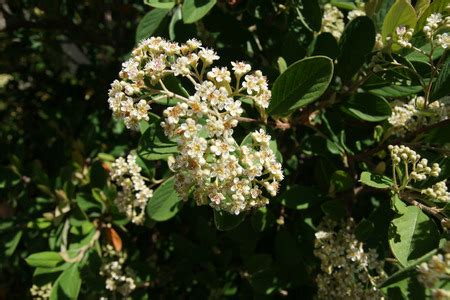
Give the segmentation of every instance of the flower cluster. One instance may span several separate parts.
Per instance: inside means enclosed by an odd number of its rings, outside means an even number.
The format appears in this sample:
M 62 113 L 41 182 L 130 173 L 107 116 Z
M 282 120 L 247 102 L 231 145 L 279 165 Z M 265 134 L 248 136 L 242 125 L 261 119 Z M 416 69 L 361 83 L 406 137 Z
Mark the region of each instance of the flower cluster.
M 414 32 L 414 28 L 410 28 L 402 25 L 397 27 L 392 38 L 392 41 L 400 46 L 404 48 L 412 48 L 412 43 L 411 45 L 410 40 L 412 37 Z
M 448 279 L 450 275 L 450 242 L 447 241 L 444 250 L 444 254 L 437 254 L 431 257 L 430 261 L 421 263 L 417 268 L 418 273 L 418 280 L 427 288 L 433 289 L 432 290 L 433 299 L 449 299 L 450 295 L 450 292 L 448 291 L 436 288 L 439 282 L 443 279 Z
M 321 32 L 328 32 L 332 34 L 336 39 L 340 39 L 345 27 L 344 16 L 342 12 L 336 7 L 328 3 L 324 5 L 324 10 L 322 20 L 322 25 Z
M 450 15 L 444 18 L 441 13 L 432 13 L 427 19 L 426 25 L 424 26 L 423 31 L 429 40 L 435 43 L 439 46 L 445 49 L 449 48 L 450 42 L 450 38 L 447 32 L 441 34 L 437 34 L 441 29 L 450 27 Z
M 393 126 L 391 132 L 397 136 L 404 136 L 409 131 L 414 131 L 419 129 L 420 127 L 430 125 L 448 119 L 448 113 L 446 105 L 438 100 L 431 103 L 427 106 L 425 104 L 425 98 L 421 96 L 418 96 L 406 103 L 400 101 L 396 102 L 393 107 L 391 116 L 388 118 L 388 122 Z
M 164 110 L 164 120 L 161 124 L 165 134 L 178 142 L 179 155 L 170 160 L 170 166 L 176 174 L 176 190 L 186 200 L 193 187 L 195 198 L 198 204 L 208 204 L 215 208 L 238 214 L 242 211 L 267 204 L 268 200 L 264 195 L 263 188 L 269 195 L 276 195 L 279 183 L 283 178 L 281 166 L 271 148 L 270 136 L 262 129 L 253 133 L 248 144 L 240 146 L 233 137 L 233 131 L 244 112 L 240 98 L 245 98 L 251 101 L 256 108 L 263 123 L 268 119 L 265 110 L 269 105 L 271 95 L 266 77 L 258 70 L 251 72 L 251 66 L 243 62 L 231 62 L 232 68 L 211 66 L 219 57 L 213 50 L 206 48 L 197 40 L 189 40 L 184 44 L 172 43 L 156 36 L 141 42 L 137 48 L 133 50 L 131 58 L 125 64 L 120 76 L 125 85 L 124 92 L 128 97 L 136 96 L 134 102 L 145 95 L 161 94 L 176 99 L 179 103 Z M 163 80 L 168 75 L 185 77 L 193 86 L 193 95 L 181 95 L 171 92 L 166 86 Z M 133 195 L 128 188 L 125 199 Z M 119 165 L 127 170 L 123 160 Z
M 52 289 L 52 284 L 50 283 L 47 284 L 42 286 L 33 285 L 30 290 L 32 300 L 33 299 L 43 300 L 50 299 L 50 297 Z
M 366 15 L 365 10 L 365 3 L 360 1 L 356 1 L 356 8 L 350 11 L 347 16 L 348 20 L 350 21 L 360 16 L 364 16 Z
M 122 267 L 126 260 L 126 255 L 122 252 L 116 252 L 111 245 L 107 245 L 103 250 L 104 258 L 106 260 L 103 264 L 100 271 L 100 275 L 106 278 L 106 289 L 111 291 L 120 293 L 124 297 L 132 293 L 136 287 L 134 277 L 135 277 L 131 269 Z
M 316 235 L 314 255 L 321 260 L 321 273 L 317 276 L 316 281 L 318 285 L 318 299 L 382 299 L 382 293 L 375 287 L 385 276 L 383 269 L 383 262 L 378 260 L 378 256 L 375 250 L 371 249 L 367 252 L 363 249 L 363 244 L 357 240 L 353 232 L 355 227 L 353 220 L 349 219 L 346 221 L 337 222 L 330 219 L 324 219 L 319 226 Z
M 140 173 L 142 168 L 136 163 L 137 156 L 133 154 L 129 154 L 126 160 L 122 157 L 118 158 L 111 166 L 111 178 L 116 185 L 121 188 L 117 196 L 115 201 L 119 211 L 124 212 L 132 222 L 136 224 L 142 224 L 145 219 L 145 208 L 148 201 L 153 195 L 153 191 L 146 186 L 145 179 Z
M 321 32 L 328 32 L 332 34 L 337 40 L 339 40 L 345 28 L 344 15 L 339 9 L 331 4 L 328 3 L 323 6 L 324 13 L 323 11 Z M 360 16 L 366 16 L 365 9 L 365 2 L 356 1 L 356 8 L 350 11 L 347 16 L 348 21 L 351 21 L 356 18 Z

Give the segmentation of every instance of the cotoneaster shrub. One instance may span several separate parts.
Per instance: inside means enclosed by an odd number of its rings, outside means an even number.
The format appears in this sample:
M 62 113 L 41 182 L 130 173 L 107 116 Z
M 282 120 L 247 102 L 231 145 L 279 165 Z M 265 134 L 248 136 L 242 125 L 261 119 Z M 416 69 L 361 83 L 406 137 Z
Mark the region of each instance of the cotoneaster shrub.
M 0 209 L 2 241 L 1 293 L 8 298 L 64 299 L 233 298 L 378 299 L 450 299 L 449 215 L 450 133 L 449 107 L 450 87 L 449 54 L 450 4 L 445 0 L 425 1 L 394 0 L 346 1 L 177 1 L 147 0 L 142 3 L 83 2 L 54 4 L 25 1 L 2 5 L 4 23 L 1 86 L 1 145 L 4 153 L 0 175 Z

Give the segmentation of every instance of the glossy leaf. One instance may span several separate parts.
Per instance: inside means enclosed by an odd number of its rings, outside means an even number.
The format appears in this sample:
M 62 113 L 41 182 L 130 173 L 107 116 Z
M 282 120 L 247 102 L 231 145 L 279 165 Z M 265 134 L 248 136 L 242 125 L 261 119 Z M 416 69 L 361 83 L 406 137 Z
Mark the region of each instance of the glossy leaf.
M 416 18 L 416 13 L 414 9 L 408 0 L 397 0 L 394 4 L 389 10 L 384 20 L 382 28 L 382 36 L 384 43 L 387 37 L 392 35 L 395 31 L 398 26 L 407 26 L 413 29 L 417 21 Z
M 146 14 L 142 19 L 139 24 L 137 28 L 136 35 L 136 42 L 138 42 L 153 35 L 158 28 L 161 24 L 170 10 L 166 9 L 159 8 L 155 8 Z
M 354 19 L 348 24 L 343 33 L 339 43 L 339 49 L 338 64 L 336 68 L 337 73 L 344 81 L 353 77 L 365 62 L 367 56 L 371 53 L 375 43 L 375 38 L 376 34 L 375 27 L 371 19 L 365 16 L 361 16 Z
M 324 93 L 328 86 L 333 75 L 333 64 L 330 58 L 323 56 L 316 56 L 303 59 L 293 64 L 282 74 L 276 80 L 272 89 L 272 98 L 268 110 L 269 114 L 274 115 L 286 115 L 318 99 Z

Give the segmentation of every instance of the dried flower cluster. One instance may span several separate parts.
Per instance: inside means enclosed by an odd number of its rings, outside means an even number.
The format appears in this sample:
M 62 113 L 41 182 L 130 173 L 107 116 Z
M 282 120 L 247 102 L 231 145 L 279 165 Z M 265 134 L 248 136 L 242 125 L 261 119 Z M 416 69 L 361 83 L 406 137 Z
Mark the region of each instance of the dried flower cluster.
M 123 297 L 127 296 L 135 290 L 136 286 L 132 270 L 123 266 L 126 260 L 126 254 L 122 252 L 116 252 L 111 245 L 107 245 L 103 250 L 103 257 L 105 261 L 102 266 L 100 271 L 100 275 L 106 278 L 106 289 L 110 291 L 120 293 Z
M 112 85 L 111 91 L 120 91 L 110 94 L 110 106 L 116 116 L 124 118 L 127 127 L 136 128 L 139 121 L 144 118 L 135 113 L 123 114 L 127 109 L 139 105 L 143 98 L 157 94 L 166 96 L 177 100 L 177 104 L 168 108 L 163 112 L 164 120 L 161 125 L 168 137 L 178 141 L 179 154 L 169 163 L 176 176 L 176 189 L 185 200 L 193 187 L 194 197 L 198 204 L 208 204 L 215 208 L 238 214 L 242 211 L 268 204 L 268 200 L 264 195 L 263 189 L 272 196 L 277 194 L 279 183 L 283 178 L 281 166 L 271 148 L 270 136 L 262 129 L 252 134 L 252 141 L 241 147 L 233 137 L 233 131 L 244 112 L 240 98 L 245 98 L 252 101 L 264 123 L 267 119 L 266 111 L 271 96 L 266 77 L 258 70 L 251 72 L 251 66 L 243 62 L 232 62 L 232 72 L 226 67 L 210 67 L 219 57 L 213 50 L 202 47 L 201 43 L 194 39 L 182 44 L 167 41 L 157 36 L 141 42 L 137 48 L 133 50 L 132 56 L 124 65 L 120 76 L 122 81 L 115 81 Z M 181 95 L 174 93 L 167 88 L 163 80 L 168 75 L 185 77 L 192 85 L 195 92 L 191 95 Z M 144 108 L 138 112 L 146 113 L 148 109 Z
M 137 156 L 133 154 L 129 154 L 126 160 L 122 157 L 118 158 L 111 166 L 111 179 L 120 189 L 115 201 L 119 211 L 124 212 L 132 222 L 136 224 L 142 224 L 145 219 L 145 208 L 149 199 L 153 196 L 153 191 L 146 186 L 145 179 L 140 173 L 142 168 L 136 163 Z
M 437 100 L 426 106 L 425 103 L 425 98 L 421 96 L 415 97 L 407 103 L 397 101 L 392 109 L 392 113 L 388 120 L 389 123 L 393 126 L 391 131 L 394 135 L 402 137 L 408 132 L 417 130 L 424 126 L 431 125 L 444 120 L 448 119 L 448 110 L 444 103 Z
M 321 273 L 317 276 L 316 280 L 318 287 L 318 299 L 382 299 L 382 294 L 375 286 L 385 277 L 383 269 L 383 262 L 378 260 L 378 256 L 375 250 L 371 249 L 367 252 L 364 251 L 363 244 L 357 240 L 353 232 L 355 227 L 353 220 L 349 219 L 346 221 L 337 222 L 330 219 L 324 219 L 317 229 L 314 254 L 321 260 Z
M 43 300 L 50 299 L 52 289 L 52 285 L 53 284 L 49 283 L 42 286 L 33 285 L 30 290 L 31 297 L 32 299 Z
M 420 264 L 417 268 L 419 274 L 418 279 L 426 288 L 430 288 L 432 292 L 433 299 L 439 300 L 444 299 L 450 299 L 450 291 L 438 288 L 440 280 L 448 280 L 450 277 L 450 242 L 447 241 L 446 245 L 445 245 L 443 254 L 439 254 L 432 256 L 428 262 L 424 262 Z

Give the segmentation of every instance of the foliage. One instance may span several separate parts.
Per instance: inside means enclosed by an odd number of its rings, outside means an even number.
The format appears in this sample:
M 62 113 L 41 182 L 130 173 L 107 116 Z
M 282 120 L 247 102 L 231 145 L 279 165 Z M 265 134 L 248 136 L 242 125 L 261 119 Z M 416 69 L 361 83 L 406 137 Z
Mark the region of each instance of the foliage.
M 0 183 L 1 295 L 7 298 L 82 299 L 115 298 L 306 298 L 341 299 L 347 297 L 402 299 L 449 299 L 449 261 L 450 198 L 446 180 L 450 175 L 449 49 L 450 4 L 445 0 L 424 1 L 394 0 L 345 1 L 305 0 L 245 0 L 41 1 L 8 1 L 0 6 L 1 67 L 0 82 Z M 235 157 L 239 166 L 224 168 L 234 176 L 228 181 L 218 176 L 215 168 L 224 158 Z M 215 134 L 208 127 L 212 115 L 229 123 Z M 186 110 L 174 121 L 172 112 L 177 108 Z M 198 92 L 208 81 L 213 92 Z M 226 96 L 222 107 L 217 101 L 219 92 Z M 233 72 L 218 67 L 232 63 Z M 194 114 L 194 104 L 207 106 Z M 150 50 L 156 38 L 159 49 Z M 164 68 L 158 74 L 157 58 Z

